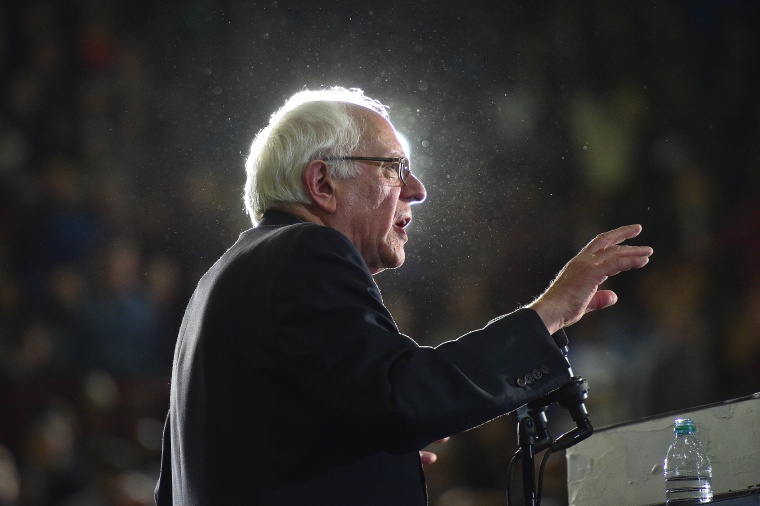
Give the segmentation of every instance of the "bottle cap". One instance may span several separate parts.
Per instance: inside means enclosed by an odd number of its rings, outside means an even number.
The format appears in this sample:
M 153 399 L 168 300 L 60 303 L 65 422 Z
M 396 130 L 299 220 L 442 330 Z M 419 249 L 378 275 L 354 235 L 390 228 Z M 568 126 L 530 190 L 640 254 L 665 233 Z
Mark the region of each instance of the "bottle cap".
M 695 433 L 696 429 L 694 420 L 690 419 L 682 419 L 678 418 L 680 419 L 675 419 L 674 426 L 674 430 L 677 434 L 690 433 Z

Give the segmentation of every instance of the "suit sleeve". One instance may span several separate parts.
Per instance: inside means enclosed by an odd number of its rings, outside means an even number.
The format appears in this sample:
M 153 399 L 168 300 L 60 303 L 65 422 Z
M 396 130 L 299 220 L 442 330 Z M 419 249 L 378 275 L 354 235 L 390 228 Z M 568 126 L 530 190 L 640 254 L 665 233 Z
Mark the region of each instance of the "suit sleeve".
M 569 381 L 568 364 L 536 313 L 528 309 L 522 309 L 493 321 L 485 327 L 434 348 L 418 346 L 413 340 L 399 333 L 390 315 L 382 303 L 379 291 L 357 250 L 342 233 L 326 227 L 307 227 L 284 265 L 273 306 L 278 356 L 291 381 L 344 424 L 347 431 L 359 431 L 370 435 L 385 450 L 399 453 L 418 450 L 433 441 L 474 427 L 512 410 L 555 389 Z

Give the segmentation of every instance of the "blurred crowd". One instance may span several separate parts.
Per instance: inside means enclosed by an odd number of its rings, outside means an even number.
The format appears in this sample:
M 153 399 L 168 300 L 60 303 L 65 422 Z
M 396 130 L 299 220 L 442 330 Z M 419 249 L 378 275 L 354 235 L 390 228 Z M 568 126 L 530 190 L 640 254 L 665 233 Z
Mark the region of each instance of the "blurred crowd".
M 242 207 L 243 160 L 253 136 L 285 98 L 305 86 L 340 85 L 359 88 L 391 106 L 391 118 L 409 142 L 414 170 L 428 187 L 430 201 L 416 208 L 404 268 L 377 276 L 383 295 L 402 332 L 429 346 L 454 338 L 536 297 L 569 257 L 600 231 L 636 221 L 645 227 L 640 242 L 655 247 L 655 256 L 643 272 L 621 274 L 609 283 L 621 302 L 569 329 L 573 368 L 590 382 L 588 409 L 595 427 L 760 392 L 760 150 L 759 7 L 753 1 L 603 2 L 475 2 L 467 7 L 451 0 L 373 5 L 366 0 L 338 8 L 312 2 L 12 0 L 0 7 L 0 505 L 152 505 L 174 343 L 185 305 L 199 277 L 250 223 Z M 510 415 L 453 438 L 427 472 L 432 506 L 505 505 L 506 465 L 515 447 L 514 420 Z M 543 504 L 566 504 L 561 456 L 549 466 Z

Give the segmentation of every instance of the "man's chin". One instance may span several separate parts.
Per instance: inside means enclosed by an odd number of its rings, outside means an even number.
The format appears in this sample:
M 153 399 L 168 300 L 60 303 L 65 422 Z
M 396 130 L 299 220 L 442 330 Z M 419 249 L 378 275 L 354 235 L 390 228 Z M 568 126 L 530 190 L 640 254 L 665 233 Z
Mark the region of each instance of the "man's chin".
M 405 255 L 402 254 L 393 265 L 389 265 L 389 267 L 387 268 L 394 269 L 400 267 L 404 264 L 405 260 Z
M 382 266 L 372 274 L 376 274 L 384 270 L 389 269 L 395 269 L 402 266 L 405 260 L 405 254 L 403 250 L 399 253 L 382 259 Z

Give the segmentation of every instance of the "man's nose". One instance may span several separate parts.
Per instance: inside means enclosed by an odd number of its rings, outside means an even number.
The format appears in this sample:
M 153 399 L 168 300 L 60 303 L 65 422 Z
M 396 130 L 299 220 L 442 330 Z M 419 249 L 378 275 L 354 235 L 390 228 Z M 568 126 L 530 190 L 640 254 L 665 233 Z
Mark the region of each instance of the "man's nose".
M 402 198 L 413 203 L 421 203 L 426 199 L 427 193 L 425 188 L 421 181 L 413 174 L 410 174 L 406 182 L 406 185 L 402 187 Z

